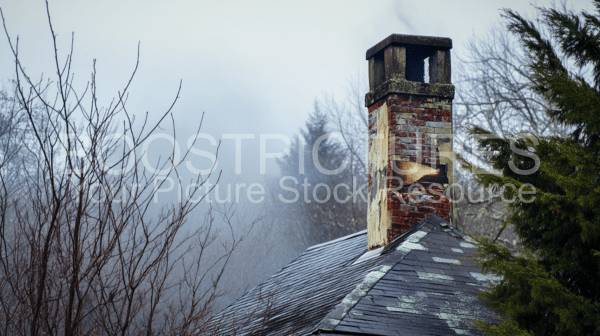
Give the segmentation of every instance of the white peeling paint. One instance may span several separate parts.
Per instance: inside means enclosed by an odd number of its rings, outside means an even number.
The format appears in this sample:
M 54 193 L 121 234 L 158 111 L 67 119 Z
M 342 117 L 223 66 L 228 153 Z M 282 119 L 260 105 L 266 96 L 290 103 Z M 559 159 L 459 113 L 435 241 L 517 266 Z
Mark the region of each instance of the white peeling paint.
M 397 251 L 401 251 L 402 253 L 407 254 L 414 250 L 418 250 L 427 251 L 429 250 L 422 245 L 409 242 L 404 242 L 399 246 L 397 247 Z
M 445 320 L 449 327 L 451 328 L 455 328 L 459 326 L 462 319 L 459 315 L 452 314 L 448 313 L 440 313 L 436 314 L 440 319 Z
M 388 192 L 385 186 L 380 185 L 383 181 L 387 181 L 387 170 L 389 166 L 389 132 L 388 109 L 386 102 L 372 113 L 376 118 L 375 123 L 377 132 L 370 141 L 369 147 L 368 158 L 369 171 L 374 182 L 373 188 L 376 188 L 375 193 L 368 192 L 369 196 L 367 215 L 367 240 L 369 249 L 376 246 L 384 246 L 388 244 L 387 230 L 391 227 L 391 211 L 387 208 L 388 202 Z
M 330 324 L 331 328 L 330 330 L 334 330 L 332 329 L 335 328 L 341 321 L 341 320 L 329 318 L 327 319 L 329 324 Z
M 432 257 L 432 258 L 435 262 L 444 263 L 459 265 L 461 264 L 459 260 L 455 259 L 449 259 L 436 257 Z
M 416 296 L 418 297 L 410 296 L 403 295 L 398 298 L 400 302 L 409 303 L 413 304 L 417 302 L 418 301 L 420 301 L 420 297 Z
M 428 251 L 428 249 L 422 245 L 417 243 L 428 234 L 424 231 L 417 231 L 405 239 L 405 241 L 400 244 L 395 250 L 400 251 L 404 254 L 407 254 L 413 250 L 417 250 Z
M 452 329 L 458 334 L 465 335 L 470 335 L 470 332 L 467 330 L 460 329 L 454 328 L 456 329 Z
M 390 306 L 386 307 L 388 311 L 399 312 L 416 314 L 420 314 L 421 313 L 417 310 L 412 309 L 408 308 L 396 307 L 388 307 Z
M 464 242 L 460 242 L 460 246 L 464 248 L 476 248 L 476 246 L 472 244 Z
M 407 295 L 403 295 L 398 298 L 398 302 L 396 306 L 388 306 L 386 307 L 388 311 L 408 313 L 415 314 L 425 314 L 427 311 L 427 307 L 421 302 L 426 296 L 421 295 L 420 296 L 418 292 L 417 295 L 413 295 L 411 296 Z
M 408 237 L 407 237 L 406 241 L 418 242 L 420 239 L 424 238 L 427 234 L 427 232 L 419 230 Z
M 425 280 L 431 280 L 443 282 L 449 281 L 453 281 L 455 279 L 452 277 L 447 275 L 441 274 L 432 273 L 424 272 L 417 272 L 418 275 L 420 279 Z
M 470 275 L 479 281 L 499 281 L 503 279 L 503 278 L 504 277 L 491 274 L 483 274 L 475 272 L 470 272 Z
M 456 248 L 452 248 L 451 250 L 456 253 L 465 253 L 460 249 Z
M 334 319 L 329 318 L 329 322 L 335 326 L 339 321 L 344 318 L 347 314 L 358 302 L 361 298 L 365 296 L 368 291 L 372 288 L 374 284 L 382 278 L 391 268 L 391 266 L 380 266 L 379 270 L 373 271 L 368 273 L 360 284 L 358 284 L 352 292 L 345 296 L 341 303 L 337 306 L 341 306 L 343 309 L 340 320 Z
M 381 270 L 369 272 L 366 276 L 364 282 L 363 280 L 363 284 L 367 284 L 371 285 L 373 284 L 383 277 L 391 268 L 391 266 L 383 266 L 379 269 Z
M 471 335 L 469 329 L 464 329 L 472 324 L 471 320 L 481 319 L 484 315 L 484 312 L 478 310 L 474 310 L 473 302 L 476 300 L 476 297 L 458 291 L 454 291 L 453 296 L 454 298 L 458 298 L 458 303 L 454 300 L 450 301 L 446 301 L 446 304 L 440 308 L 440 312 L 436 314 L 440 319 L 445 321 L 450 328 L 457 334 L 464 335 Z

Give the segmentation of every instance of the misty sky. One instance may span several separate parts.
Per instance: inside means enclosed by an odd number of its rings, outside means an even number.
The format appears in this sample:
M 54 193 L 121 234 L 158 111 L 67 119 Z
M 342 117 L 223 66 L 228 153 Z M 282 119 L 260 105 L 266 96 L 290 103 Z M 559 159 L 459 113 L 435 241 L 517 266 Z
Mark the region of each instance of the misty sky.
M 258 175 L 259 167 L 258 153 L 260 134 L 280 134 L 291 136 L 304 126 L 315 100 L 327 92 L 342 100 L 349 81 L 367 80 L 366 50 L 393 33 L 450 37 L 453 41 L 453 74 L 456 75 L 457 56 L 465 52 L 465 44 L 475 35 L 482 36 L 501 22 L 500 9 L 507 6 L 532 19 L 535 11 L 526 0 L 485 0 L 357 1 L 347 0 L 289 1 L 93 0 L 48 0 L 61 62 L 65 61 L 74 31 L 73 64 L 76 90 L 81 94 L 91 77 L 93 60 L 96 60 L 99 106 L 107 106 L 128 81 L 135 66 L 138 47 L 140 42 L 140 61 L 138 70 L 130 88 L 128 111 L 143 119 L 145 112 L 153 122 L 170 106 L 182 81 L 181 97 L 173 109 L 179 145 L 185 150 L 187 140 L 196 130 L 203 111 L 206 115 L 202 131 L 220 139 L 225 134 L 244 134 L 255 138 L 243 143 L 242 175 L 235 174 L 233 139 L 223 139 L 217 170 L 224 169 L 220 185 L 242 182 L 249 184 L 269 182 L 277 171 L 276 161 L 271 159 L 264 175 Z M 305 247 L 279 219 L 280 203 L 267 203 L 269 217 L 259 223 L 229 265 L 235 265 L 225 278 L 231 292 L 218 301 L 224 305 L 232 301 L 238 290 L 258 283 L 296 257 Z M 19 57 L 27 72 L 34 79 L 56 74 L 51 34 L 44 0 L 0 0 L 5 23 L 14 45 L 19 35 Z M 14 78 L 14 61 L 5 33 L 0 34 L 0 82 L 8 89 L 10 80 Z M 247 208 L 234 209 L 241 219 L 234 230 L 247 233 L 251 219 L 264 210 L 263 205 L 252 202 Z M 167 140 L 159 140 L 147 149 L 154 158 L 169 152 Z M 193 154 L 191 160 L 196 169 L 207 169 L 210 163 Z M 160 193 L 159 202 L 176 202 L 177 188 L 170 194 Z M 589 1 L 569 0 L 569 7 L 591 9 Z M 211 152 L 216 148 L 203 138 L 195 147 Z M 205 217 L 200 206 L 189 221 L 197 224 Z M 195 176 L 183 167 L 183 175 L 188 181 Z M 537 0 L 538 5 L 547 6 L 552 4 L 551 0 Z M 270 150 L 277 151 L 277 143 L 270 143 Z M 170 119 L 163 128 L 168 132 Z M 231 193 L 237 193 L 237 183 Z M 159 212 L 159 206 L 150 210 Z
M 132 86 L 128 106 L 130 112 L 141 115 L 147 111 L 155 118 L 170 105 L 181 79 L 183 85 L 179 100 L 174 110 L 179 133 L 185 135 L 194 133 L 202 112 L 207 112 L 204 130 L 218 137 L 225 133 L 244 133 L 257 135 L 248 144 L 258 146 L 258 133 L 294 134 L 303 125 L 312 109 L 314 99 L 326 92 L 342 98 L 347 81 L 357 78 L 366 79 L 367 62 L 365 58 L 366 50 L 392 33 L 439 36 L 453 38 L 453 57 L 460 55 L 466 42 L 475 34 L 482 35 L 500 21 L 499 8 L 510 7 L 522 13 L 535 13 L 526 0 L 416 1 L 216 1 L 81 1 L 50 1 L 50 9 L 62 61 L 68 52 L 72 31 L 75 35 L 73 68 L 76 75 L 75 84 L 83 87 L 90 78 L 93 58 L 97 60 L 100 105 L 106 106 L 127 81 L 134 67 L 139 40 L 141 46 L 140 65 Z M 44 0 L 0 0 L 9 33 L 14 39 L 18 34 L 21 60 L 34 79 L 55 72 L 52 46 Z M 14 65 L 5 34 L 0 39 L 0 76 L 4 82 L 13 77 Z M 233 140 L 225 140 L 229 142 L 221 155 L 232 156 Z M 580 8 L 580 1 L 572 1 L 570 5 Z M 537 1 L 543 5 L 551 2 Z

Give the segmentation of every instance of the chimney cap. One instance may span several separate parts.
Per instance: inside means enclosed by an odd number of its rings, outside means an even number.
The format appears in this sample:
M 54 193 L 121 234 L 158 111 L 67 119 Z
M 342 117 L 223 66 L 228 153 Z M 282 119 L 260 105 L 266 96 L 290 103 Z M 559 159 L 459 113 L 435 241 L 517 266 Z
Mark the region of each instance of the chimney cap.
M 427 36 L 412 35 L 396 34 L 392 34 L 374 46 L 367 50 L 366 55 L 367 60 L 371 58 L 376 54 L 384 49 L 390 45 L 419 45 L 435 47 L 441 49 L 452 49 L 452 41 L 450 38 Z

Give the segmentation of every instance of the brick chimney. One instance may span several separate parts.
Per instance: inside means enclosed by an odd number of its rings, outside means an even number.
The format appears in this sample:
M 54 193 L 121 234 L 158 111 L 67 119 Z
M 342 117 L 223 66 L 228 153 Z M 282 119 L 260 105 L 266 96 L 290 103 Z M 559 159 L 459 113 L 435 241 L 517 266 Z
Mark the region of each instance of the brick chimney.
M 369 114 L 369 198 L 368 221 L 368 249 L 387 245 L 392 239 L 409 229 L 410 225 L 435 214 L 450 221 L 451 205 L 445 191 L 452 182 L 452 102 L 455 87 L 451 84 L 451 71 L 450 52 L 452 40 L 447 38 L 393 34 L 368 50 L 365 56 L 369 63 L 369 91 L 365 99 Z

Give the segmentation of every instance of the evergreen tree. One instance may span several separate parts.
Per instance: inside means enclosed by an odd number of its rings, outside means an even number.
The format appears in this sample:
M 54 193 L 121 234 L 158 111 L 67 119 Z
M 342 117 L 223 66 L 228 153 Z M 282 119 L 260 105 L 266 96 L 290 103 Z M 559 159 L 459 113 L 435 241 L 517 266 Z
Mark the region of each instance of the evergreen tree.
M 534 89 L 553 107 L 547 112 L 552 119 L 573 130 L 568 137 L 541 137 L 515 135 L 499 139 L 484 137 L 479 143 L 491 165 L 502 172 L 502 176 L 487 174 L 478 176 L 478 181 L 487 187 L 512 184 L 517 188 L 503 188 L 505 200 L 515 199 L 509 205 L 512 211 L 506 223 L 513 224 L 526 249 L 519 255 L 513 254 L 507 249 L 483 239 L 479 260 L 484 270 L 502 276 L 483 296 L 487 302 L 502 318 L 499 324 L 491 325 L 480 322 L 480 326 L 490 335 L 600 335 L 600 67 L 600 0 L 595 0 L 596 13 L 576 13 L 545 8 L 538 8 L 542 15 L 541 26 L 537 26 L 510 9 L 505 10 L 503 15 L 508 21 L 508 28 L 520 38 L 528 53 L 528 65 L 532 74 Z M 491 135 L 487 130 L 475 127 L 470 132 L 475 135 Z
M 288 179 L 285 185 L 296 189 L 299 193 L 298 201 L 286 205 L 281 211 L 292 231 L 304 247 L 337 238 L 357 231 L 366 228 L 366 203 L 359 197 L 353 197 L 352 192 L 357 188 L 353 184 L 364 183 L 364 176 L 356 176 L 356 167 L 352 167 L 349 161 L 350 153 L 346 152 L 338 142 L 330 137 L 330 133 L 328 116 L 320 110 L 319 105 L 315 102 L 314 109 L 306 123 L 306 130 L 300 130 L 301 135 L 293 141 L 290 155 L 279 161 L 282 177 L 294 177 L 299 183 L 294 185 L 293 180 Z M 295 196 L 290 192 L 283 195 L 287 199 L 291 199 Z M 334 171 L 346 164 L 345 169 L 335 173 L 326 173 Z M 335 187 L 343 184 L 347 186 Z

